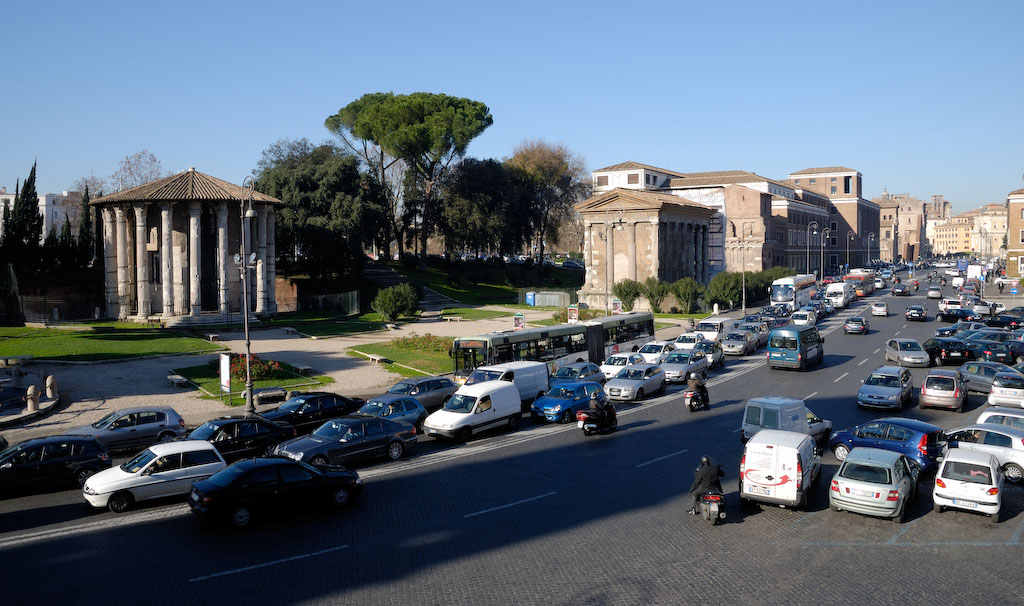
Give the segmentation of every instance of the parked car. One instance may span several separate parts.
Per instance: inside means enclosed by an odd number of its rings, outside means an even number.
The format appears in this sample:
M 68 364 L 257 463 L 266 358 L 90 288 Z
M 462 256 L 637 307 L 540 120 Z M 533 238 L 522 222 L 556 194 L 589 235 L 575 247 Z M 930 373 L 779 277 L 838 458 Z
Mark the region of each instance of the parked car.
M 635 365 L 644 363 L 643 357 L 638 353 L 620 353 L 613 354 L 606 359 L 604 363 L 600 366 L 600 370 L 604 373 L 606 379 L 611 379 L 626 366 Z
M 930 286 L 927 290 L 927 298 L 932 299 L 941 299 L 943 295 L 942 294 L 942 288 L 939 286 Z
M 660 365 L 665 372 L 665 379 L 667 383 L 678 382 L 686 382 L 690 374 L 696 372 L 706 377 L 709 367 L 708 356 L 701 350 L 695 348 L 688 351 L 674 351 Z
M 12 492 L 70 486 L 82 487 L 90 476 L 112 465 L 106 448 L 94 438 L 86 436 L 55 435 L 22 441 L 0 452 L 0 492 Z
M 927 321 L 927 314 L 925 308 L 922 306 L 916 305 L 908 306 L 905 312 L 905 317 L 908 321 L 912 320 L 919 321 Z
M 428 412 L 441 407 L 446 399 L 455 393 L 458 387 L 451 379 L 445 377 L 427 376 L 429 377 L 410 378 L 404 379 L 387 390 L 388 394 L 413 396 Z
M 912 376 L 908 369 L 892 366 L 882 366 L 871 372 L 858 390 L 857 403 L 859 407 L 901 409 L 911 403 L 913 395 Z
M 278 443 L 296 436 L 296 429 L 290 426 L 284 426 L 256 417 L 234 416 L 225 416 L 205 422 L 186 436 L 190 440 L 201 440 L 211 443 L 227 463 L 241 459 L 268 455 Z
M 144 446 L 182 436 L 186 433 L 184 419 L 171 407 L 132 407 L 113 411 L 94 423 L 66 431 L 65 435 L 83 435 L 93 437 L 107 449 L 112 450 Z
M 844 334 L 869 334 L 869 322 L 867 319 L 860 316 L 854 316 L 847 319 L 844 325 Z
M 954 448 L 947 452 L 936 474 L 932 496 L 934 512 L 940 513 L 947 508 L 952 508 L 983 513 L 998 520 L 1003 490 L 1003 474 L 996 457 L 989 453 Z
M 1012 408 L 997 406 L 991 406 L 982 411 L 975 423 L 988 423 L 1000 425 L 1005 425 L 1024 430 L 1024 410 L 1017 408 Z
M 704 353 L 708 361 L 708 365 L 709 369 L 720 368 L 724 367 L 725 362 L 724 351 L 720 342 L 710 341 L 704 341 L 695 345 L 695 349 Z
M 1024 482 L 1024 431 L 1007 425 L 985 424 L 971 425 L 946 432 L 946 449 L 961 449 L 987 453 L 993 455 L 1001 467 L 1007 481 L 1016 484 Z
M 590 362 L 574 362 L 558 368 L 549 380 L 549 386 L 553 387 L 557 385 L 587 381 L 605 382 L 606 377 L 597 364 Z
M 116 513 L 124 513 L 141 501 L 189 494 L 194 482 L 204 480 L 226 467 L 225 460 L 210 441 L 190 439 L 156 444 L 141 452 L 119 466 L 106 469 L 95 474 L 86 481 L 82 489 L 85 500 L 94 508 L 107 508 Z
M 679 335 L 674 341 L 675 347 L 677 350 L 682 349 L 684 350 L 691 349 L 699 343 L 705 340 L 702 334 L 695 332 L 686 332 Z
M 382 418 L 374 418 L 363 415 L 351 415 L 326 421 L 310 435 L 292 439 L 281 443 L 273 451 L 273 455 L 317 465 L 338 465 L 366 459 L 385 456 L 391 460 L 399 460 L 417 441 L 417 430 L 411 425 Z
M 756 336 L 752 332 L 744 330 L 735 330 L 726 334 L 721 342 L 724 353 L 730 355 L 747 355 L 755 352 L 758 346 L 758 341 Z
M 1014 358 L 1009 348 L 1001 343 L 996 341 L 982 340 L 965 340 L 966 349 L 971 353 L 972 360 L 977 360 L 1010 364 L 1014 362 Z
M 653 364 L 658 364 L 670 353 L 675 350 L 672 342 L 666 341 L 652 341 L 642 346 L 638 352 L 643 358 L 646 363 Z
M 991 389 L 992 383 L 996 375 L 1001 372 L 1016 372 L 1012 368 L 1001 363 L 981 361 L 971 361 L 961 365 L 958 369 L 965 378 L 967 382 L 968 389 L 975 392 L 988 394 Z
M 967 349 L 966 344 L 962 341 L 958 339 L 950 337 L 937 337 L 925 340 L 922 346 L 931 359 L 931 363 L 936 365 L 941 364 L 954 363 L 961 364 L 971 359 L 971 354 Z
M 953 409 L 957 412 L 961 412 L 968 399 L 968 392 L 965 379 L 957 370 L 935 369 L 930 371 L 921 385 L 918 403 L 920 408 L 948 408 Z
M 885 360 L 895 362 L 901 366 L 917 366 L 926 367 L 931 365 L 931 359 L 929 354 L 925 351 L 920 343 L 914 339 L 906 338 L 895 338 L 887 341 L 885 346 L 884 353 Z
M 893 417 L 873 420 L 851 428 L 835 431 L 829 439 L 829 447 L 839 461 L 843 461 L 853 448 L 866 446 L 899 452 L 917 463 L 925 473 L 935 470 L 937 466 L 937 458 L 941 455 L 944 436 L 942 429 L 935 425 L 914 419 Z
M 886 302 L 882 301 L 877 301 L 872 304 L 871 309 L 871 316 L 878 316 L 887 317 L 889 313 L 888 306 Z
M 604 385 L 604 390 L 610 400 L 629 401 L 642 401 L 646 395 L 656 393 L 664 393 L 666 385 L 666 378 L 665 373 L 659 366 L 652 364 L 637 364 L 624 368 Z
M 853 449 L 843 461 L 832 479 L 829 492 L 829 506 L 834 511 L 844 510 L 867 515 L 892 519 L 898 523 L 905 522 L 917 491 L 917 485 L 920 468 L 916 462 L 897 452 L 869 447 L 858 447 Z
M 607 401 L 607 396 L 604 392 L 599 382 L 590 381 L 588 382 L 562 383 L 554 386 L 542 397 L 534 401 L 531 406 L 532 417 L 536 420 L 559 421 L 565 424 L 576 421 L 576 411 L 589 408 L 591 397 L 596 395 L 598 402 L 602 404 Z
M 286 424 L 294 427 L 299 435 L 307 434 L 321 425 L 326 420 L 355 412 L 366 402 L 361 398 L 351 398 L 328 392 L 309 392 L 294 396 L 276 408 L 260 413 L 261 417 L 279 424 Z
M 1024 407 L 1024 376 L 1018 372 L 1013 371 L 1011 372 L 998 372 L 993 379 L 990 391 L 987 400 L 987 405 L 993 406 L 1006 405 L 1020 407 Z
M 409 424 L 421 431 L 423 422 L 429 414 L 415 397 L 388 394 L 372 398 L 353 414 L 384 418 L 394 421 Z
M 224 517 L 235 527 L 243 527 L 249 524 L 253 515 L 273 512 L 288 515 L 308 511 L 309 506 L 319 501 L 339 507 L 347 505 L 362 491 L 362 481 L 356 472 L 343 468 L 317 467 L 301 462 L 278 458 L 264 458 L 240 461 L 224 469 L 207 479 L 194 484 L 188 500 L 191 511 L 201 517 Z

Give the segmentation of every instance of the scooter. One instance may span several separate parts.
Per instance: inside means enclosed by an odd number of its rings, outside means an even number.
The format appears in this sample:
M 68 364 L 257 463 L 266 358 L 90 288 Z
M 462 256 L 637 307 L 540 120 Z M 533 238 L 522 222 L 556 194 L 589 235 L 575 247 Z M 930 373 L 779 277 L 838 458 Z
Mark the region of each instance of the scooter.
M 709 403 L 704 399 L 699 390 L 685 389 L 683 392 L 683 399 L 684 405 L 688 407 L 691 413 L 702 409 L 706 410 L 709 409 Z
M 700 496 L 700 515 L 712 525 L 716 525 L 721 520 L 726 518 L 726 514 L 724 511 L 724 498 L 721 492 L 714 490 L 705 493 Z
M 613 432 L 617 429 L 617 416 L 613 406 L 609 405 L 600 410 L 586 409 L 577 411 L 577 425 L 583 432 L 585 436 L 589 436 L 595 433 L 606 430 Z

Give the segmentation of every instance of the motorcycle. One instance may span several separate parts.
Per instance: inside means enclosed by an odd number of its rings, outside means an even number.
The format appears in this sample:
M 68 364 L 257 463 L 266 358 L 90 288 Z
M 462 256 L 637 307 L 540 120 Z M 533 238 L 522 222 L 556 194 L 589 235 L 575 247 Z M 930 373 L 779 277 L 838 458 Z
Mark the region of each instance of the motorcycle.
M 585 436 L 589 436 L 595 433 L 607 430 L 611 432 L 615 431 L 617 427 L 617 416 L 614 407 L 609 405 L 600 410 L 586 409 L 577 411 L 577 425 L 583 432 Z
M 919 284 L 916 280 L 913 285 L 914 291 L 917 292 L 919 288 Z
M 706 410 L 709 409 L 709 404 L 702 395 L 699 390 L 685 389 L 683 392 L 683 402 L 689 409 L 691 413 L 702 409 Z
M 704 493 L 700 497 L 700 515 L 712 525 L 718 524 L 720 520 L 726 517 L 724 510 L 724 498 L 722 493 L 716 490 Z

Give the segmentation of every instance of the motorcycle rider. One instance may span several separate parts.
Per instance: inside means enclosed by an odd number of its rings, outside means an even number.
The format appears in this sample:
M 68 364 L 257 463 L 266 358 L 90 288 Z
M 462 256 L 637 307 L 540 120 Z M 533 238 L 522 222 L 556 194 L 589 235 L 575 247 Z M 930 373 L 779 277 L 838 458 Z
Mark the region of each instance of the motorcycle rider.
M 915 292 L 919 289 L 919 282 L 918 280 L 914 280 L 913 285 Z
M 690 489 L 690 493 L 692 497 L 692 506 L 688 513 L 696 515 L 698 512 L 699 500 L 701 495 L 715 489 L 720 493 L 723 492 L 719 478 L 725 475 L 720 466 L 713 463 L 709 456 L 703 455 L 700 460 L 700 465 L 695 471 L 695 476 Z
M 703 399 L 705 406 L 710 407 L 710 403 L 708 391 L 705 382 L 700 374 L 696 372 L 691 372 L 688 378 L 687 383 L 688 389 L 698 391 Z

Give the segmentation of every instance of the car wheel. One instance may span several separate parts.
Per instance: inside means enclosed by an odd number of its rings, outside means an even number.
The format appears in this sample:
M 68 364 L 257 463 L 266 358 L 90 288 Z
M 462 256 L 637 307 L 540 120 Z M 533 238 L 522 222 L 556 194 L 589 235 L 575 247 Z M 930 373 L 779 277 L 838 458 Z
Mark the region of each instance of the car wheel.
M 115 513 L 124 513 L 130 509 L 134 502 L 133 496 L 128 491 L 122 491 L 112 495 L 108 502 L 108 508 Z
M 465 443 L 469 441 L 471 434 L 469 428 L 460 429 L 456 435 L 456 440 L 461 443 Z
M 1005 478 L 1010 482 L 1016 484 L 1021 482 L 1024 475 L 1024 471 L 1018 464 L 1010 463 L 1003 468 Z
M 616 431 L 617 427 L 617 417 L 613 418 L 609 425 L 610 431 L 612 432 Z
M 570 408 L 570 410 L 566 410 L 563 414 L 561 418 L 561 424 L 570 424 L 574 419 L 573 412 Z
M 345 487 L 338 487 L 332 495 L 331 500 L 332 505 L 339 508 L 347 506 L 351 501 L 351 492 Z
M 163 432 L 158 435 L 157 440 L 159 442 L 170 440 L 177 436 L 172 432 Z
M 314 466 L 325 466 L 329 464 L 327 458 L 323 456 L 317 456 L 310 460 L 310 464 Z
M 664 395 L 666 392 L 666 382 L 662 382 L 662 383 L 658 391 L 659 395 Z
M 508 428 L 511 430 L 515 430 L 518 426 L 519 421 L 521 417 L 517 414 L 509 418 L 508 423 Z
M 75 478 L 77 482 L 79 487 L 83 487 L 89 478 L 96 473 L 96 469 L 89 467 L 84 467 L 75 472 Z
M 641 401 L 643 400 L 645 395 L 643 390 L 642 388 L 637 391 L 636 397 L 636 401 Z
M 247 525 L 251 522 L 251 511 L 248 507 L 240 506 L 232 510 L 229 518 L 231 524 L 237 528 L 243 527 Z
M 944 508 L 941 504 L 937 503 L 933 503 L 933 512 L 938 514 L 943 512 Z
M 907 504 L 905 501 L 901 506 L 898 514 L 892 518 L 893 522 L 900 524 L 905 523 L 907 518 Z
M 398 460 L 403 456 L 404 452 L 404 444 L 400 441 L 395 441 L 391 442 L 388 446 L 387 453 L 388 458 L 393 461 Z
M 833 453 L 837 460 L 841 462 L 845 460 L 849 453 L 849 448 L 844 444 L 839 444 L 834 448 Z

